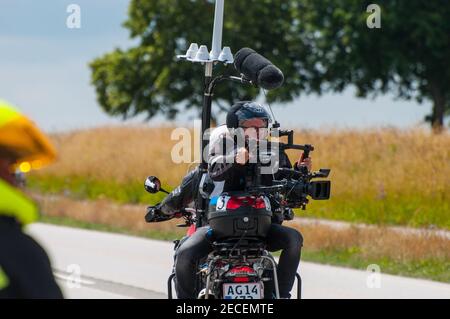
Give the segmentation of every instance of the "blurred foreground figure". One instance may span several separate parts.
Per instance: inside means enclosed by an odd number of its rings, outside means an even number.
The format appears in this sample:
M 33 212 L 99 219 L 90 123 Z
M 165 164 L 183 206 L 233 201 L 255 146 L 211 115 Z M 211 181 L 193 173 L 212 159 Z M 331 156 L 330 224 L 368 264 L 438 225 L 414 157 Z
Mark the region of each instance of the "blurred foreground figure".
M 24 183 L 23 174 L 46 165 L 55 159 L 55 151 L 48 139 L 32 122 L 4 101 L 0 101 L 0 298 L 63 298 L 62 294 L 54 278 L 48 256 L 41 246 L 29 236 L 23 233 L 24 226 L 35 221 L 38 216 L 38 209 L 35 203 L 20 190 Z

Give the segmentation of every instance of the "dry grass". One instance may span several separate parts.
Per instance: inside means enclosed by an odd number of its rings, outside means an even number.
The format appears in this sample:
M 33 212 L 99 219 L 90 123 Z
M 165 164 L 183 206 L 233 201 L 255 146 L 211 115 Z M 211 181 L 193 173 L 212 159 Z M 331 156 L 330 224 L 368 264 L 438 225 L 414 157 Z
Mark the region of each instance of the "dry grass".
M 121 228 L 136 232 L 151 231 L 160 231 L 165 232 L 174 231 L 177 223 L 182 221 L 174 219 L 170 221 L 162 223 L 155 223 L 149 224 L 144 221 L 145 211 L 145 206 L 141 205 L 118 205 L 106 200 L 86 201 L 79 201 L 60 196 L 45 196 L 34 194 L 31 196 L 36 199 L 39 204 L 44 216 L 57 217 L 67 217 L 78 221 L 111 226 L 112 227 Z M 184 233 L 180 230 L 180 234 Z
M 296 143 L 309 143 L 315 145 L 316 151 L 312 153 L 315 168 L 326 167 L 332 168 L 333 195 L 370 193 L 379 198 L 391 193 L 404 192 L 420 193 L 426 196 L 447 196 L 450 192 L 450 134 L 434 135 L 424 130 L 416 129 L 406 130 L 380 129 L 363 131 L 297 131 L 295 138 Z M 141 180 L 149 174 L 158 175 L 169 185 L 176 186 L 187 171 L 189 164 L 174 164 L 171 159 L 171 149 L 177 142 L 169 139 L 173 128 L 117 127 L 107 127 L 54 135 L 52 137 L 59 152 L 59 162 L 37 174 L 60 176 L 87 176 L 95 179 L 125 182 L 132 180 Z M 291 161 L 297 157 L 294 151 L 289 151 Z
M 435 135 L 420 129 L 401 130 L 393 129 L 380 129 L 378 130 L 352 131 L 333 131 L 326 133 L 310 132 L 302 132 L 297 135 L 297 141 L 313 143 L 317 151 L 313 154 L 316 167 L 332 167 L 332 179 L 335 184 L 333 191 L 334 195 L 338 196 L 342 194 L 360 194 L 369 193 L 380 199 L 392 193 L 399 193 L 422 194 L 422 196 L 449 196 L 450 192 L 450 134 Z
M 392 129 L 373 129 L 369 130 L 311 131 L 296 131 L 295 142 L 313 144 L 316 148 L 312 155 L 315 168 L 327 167 L 332 169 L 332 197 L 331 201 L 311 203 L 306 213 L 319 217 L 382 224 L 400 224 L 412 226 L 435 226 L 450 229 L 450 133 L 434 135 L 427 131 L 419 129 L 400 130 Z M 191 164 L 174 164 L 171 159 L 171 149 L 178 142 L 169 139 L 173 128 L 123 127 L 106 127 L 51 136 L 59 151 L 59 161 L 54 165 L 36 173 L 33 177 L 46 183 L 40 190 L 45 192 L 51 183 L 56 189 L 67 187 L 66 180 L 77 181 L 81 180 L 83 191 L 90 190 L 90 198 L 98 198 L 98 193 L 126 202 L 141 201 L 143 192 L 140 185 L 147 175 L 158 175 L 164 184 L 175 187 L 186 173 Z M 292 151 L 288 153 L 293 161 L 299 155 Z M 124 191 L 126 185 L 129 189 L 126 194 L 114 195 Z M 108 188 L 104 182 L 115 184 Z
M 171 150 L 176 141 L 170 141 L 171 128 L 160 128 L 156 129 L 137 127 L 107 127 L 53 135 L 52 138 L 59 152 L 59 161 L 50 167 L 37 173 L 56 176 L 84 176 L 99 180 L 111 180 L 119 182 L 126 182 L 138 180 L 143 181 L 147 175 L 159 175 L 170 184 L 176 185 L 186 171 L 188 165 L 173 165 L 171 158 Z

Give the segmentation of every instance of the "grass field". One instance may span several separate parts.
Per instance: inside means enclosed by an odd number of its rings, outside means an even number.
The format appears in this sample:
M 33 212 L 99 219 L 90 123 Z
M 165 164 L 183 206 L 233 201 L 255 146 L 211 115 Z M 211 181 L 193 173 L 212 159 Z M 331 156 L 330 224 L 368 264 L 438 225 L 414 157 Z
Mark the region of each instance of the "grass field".
M 312 154 L 314 168 L 331 168 L 332 200 L 311 203 L 306 211 L 296 212 L 305 217 L 314 217 L 377 224 L 393 224 L 417 227 L 437 227 L 450 230 L 450 135 L 446 133 L 437 135 L 418 129 L 401 130 L 389 129 L 375 129 L 359 131 L 351 130 L 332 131 L 296 131 L 295 142 L 312 144 L 317 148 Z M 59 160 L 55 165 L 32 174 L 29 180 L 31 188 L 42 193 L 64 194 L 76 199 L 108 199 L 121 203 L 157 203 L 163 196 L 146 194 L 143 188 L 143 181 L 147 175 L 158 175 L 168 189 L 175 187 L 193 164 L 172 164 L 171 149 L 177 142 L 170 139 L 172 128 L 119 127 L 108 127 L 53 135 L 52 138 L 59 152 Z M 299 155 L 289 152 L 292 161 Z

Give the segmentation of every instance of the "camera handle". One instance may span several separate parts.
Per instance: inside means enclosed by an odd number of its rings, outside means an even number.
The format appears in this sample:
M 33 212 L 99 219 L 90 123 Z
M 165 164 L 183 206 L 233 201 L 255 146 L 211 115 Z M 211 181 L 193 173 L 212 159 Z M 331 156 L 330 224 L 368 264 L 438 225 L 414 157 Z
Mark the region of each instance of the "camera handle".
M 296 164 L 299 165 L 304 159 L 309 158 L 309 155 L 312 147 L 313 150 L 313 147 L 311 145 L 307 144 L 306 143 L 305 148 L 301 156 L 299 163 Z M 307 174 L 308 172 L 308 168 L 306 166 L 303 166 L 299 167 L 300 171 L 304 174 Z

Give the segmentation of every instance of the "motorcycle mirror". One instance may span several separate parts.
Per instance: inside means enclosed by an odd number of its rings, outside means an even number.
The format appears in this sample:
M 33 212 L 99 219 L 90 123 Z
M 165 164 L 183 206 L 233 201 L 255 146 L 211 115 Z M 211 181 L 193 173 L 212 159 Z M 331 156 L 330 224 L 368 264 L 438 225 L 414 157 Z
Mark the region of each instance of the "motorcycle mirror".
M 169 192 L 165 190 L 161 187 L 161 183 L 159 179 L 155 176 L 149 176 L 145 181 L 144 186 L 146 191 L 153 194 L 159 192 L 159 191 L 169 194 Z
M 161 183 L 159 179 L 155 176 L 149 176 L 145 181 L 144 186 L 146 191 L 153 194 L 159 192 L 161 189 Z

